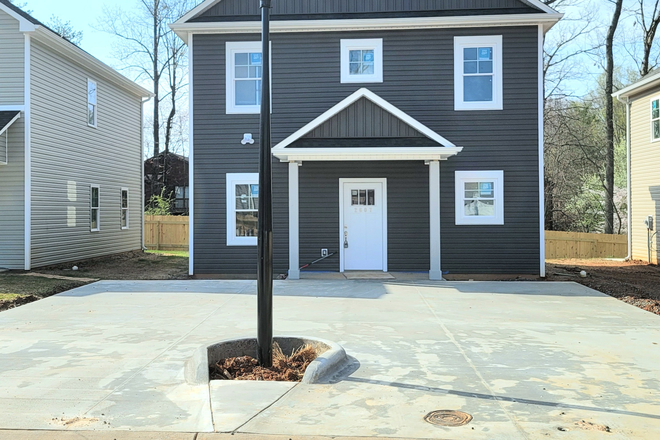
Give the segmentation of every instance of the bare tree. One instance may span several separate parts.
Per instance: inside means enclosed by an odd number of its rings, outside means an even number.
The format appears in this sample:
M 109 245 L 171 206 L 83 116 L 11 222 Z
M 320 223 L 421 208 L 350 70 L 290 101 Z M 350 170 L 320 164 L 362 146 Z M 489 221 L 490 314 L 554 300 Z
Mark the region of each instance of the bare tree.
M 650 59 L 656 34 L 659 24 L 660 26 L 660 0 L 651 1 L 654 7 L 650 11 L 650 17 L 645 4 L 645 0 L 638 0 L 639 4 L 638 12 L 636 15 L 635 13 L 636 21 L 640 26 L 643 34 L 643 54 L 641 64 L 639 67 L 639 71 L 642 77 L 645 75 L 651 70 L 657 66 L 657 59 L 651 63 Z
M 83 37 L 83 31 L 75 30 L 73 26 L 69 20 L 65 21 L 52 14 L 47 24 L 49 28 L 63 38 L 76 45 L 80 47 Z

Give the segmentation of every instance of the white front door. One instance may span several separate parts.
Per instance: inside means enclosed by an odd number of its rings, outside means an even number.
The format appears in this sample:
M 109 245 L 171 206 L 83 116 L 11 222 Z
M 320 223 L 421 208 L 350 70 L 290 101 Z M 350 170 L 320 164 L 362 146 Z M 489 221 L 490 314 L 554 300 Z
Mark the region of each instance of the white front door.
M 342 179 L 342 226 L 340 246 L 343 252 L 343 270 L 387 270 L 386 193 L 386 179 Z

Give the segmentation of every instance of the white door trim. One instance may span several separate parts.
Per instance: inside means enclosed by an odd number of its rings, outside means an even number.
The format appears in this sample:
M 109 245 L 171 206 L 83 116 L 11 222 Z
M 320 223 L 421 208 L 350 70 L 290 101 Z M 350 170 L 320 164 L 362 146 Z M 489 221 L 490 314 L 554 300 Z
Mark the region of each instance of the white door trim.
M 344 211 L 344 196 L 343 192 L 345 183 L 381 183 L 383 190 L 383 250 L 382 261 L 383 273 L 388 271 L 387 261 L 388 257 L 387 240 L 388 236 L 387 223 L 388 214 L 387 205 L 387 178 L 339 178 L 339 245 L 340 267 L 340 272 L 344 273 L 344 256 L 343 233 Z

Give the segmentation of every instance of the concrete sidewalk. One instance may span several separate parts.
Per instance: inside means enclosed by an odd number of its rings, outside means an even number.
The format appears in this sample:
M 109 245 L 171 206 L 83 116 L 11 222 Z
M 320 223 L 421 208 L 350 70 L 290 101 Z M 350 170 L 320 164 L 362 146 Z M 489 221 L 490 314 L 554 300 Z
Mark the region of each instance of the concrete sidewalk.
M 0 430 L 2 439 L 12 430 L 76 430 L 79 438 L 174 439 L 224 439 L 203 433 L 220 432 L 265 435 L 424 438 L 516 439 L 563 438 L 569 430 L 571 438 L 656 439 L 660 428 L 660 318 L 574 283 L 381 281 L 302 280 L 275 282 L 275 334 L 319 336 L 342 344 L 353 361 L 352 369 L 332 384 L 306 385 L 225 382 L 211 386 L 190 386 L 183 379 L 183 364 L 199 346 L 229 338 L 255 335 L 256 317 L 255 284 L 251 281 L 99 282 L 0 314 Z M 440 409 L 461 410 L 475 417 L 467 426 L 450 428 L 431 425 L 422 420 L 428 412 Z M 22 431 L 21 435 L 45 435 L 35 431 Z M 160 437 L 147 437 L 153 432 L 161 432 Z

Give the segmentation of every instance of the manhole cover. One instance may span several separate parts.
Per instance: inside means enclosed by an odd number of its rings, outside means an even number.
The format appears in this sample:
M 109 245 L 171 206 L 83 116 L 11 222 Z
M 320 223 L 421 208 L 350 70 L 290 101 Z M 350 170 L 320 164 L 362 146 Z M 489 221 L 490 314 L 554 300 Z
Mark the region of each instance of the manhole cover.
M 471 415 L 460 411 L 448 410 L 438 410 L 429 413 L 423 418 L 427 422 L 436 425 L 453 427 L 467 425 L 473 418 Z

